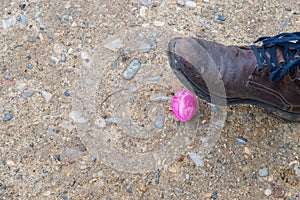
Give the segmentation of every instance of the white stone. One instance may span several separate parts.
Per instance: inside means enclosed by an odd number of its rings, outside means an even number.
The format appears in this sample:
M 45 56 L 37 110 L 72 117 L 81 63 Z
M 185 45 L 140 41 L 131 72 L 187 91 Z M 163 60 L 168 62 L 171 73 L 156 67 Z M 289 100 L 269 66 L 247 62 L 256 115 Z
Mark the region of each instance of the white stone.
M 85 118 L 81 117 L 80 113 L 75 111 L 72 111 L 70 114 L 70 118 L 76 122 L 79 123 L 85 123 L 87 120 Z
M 19 91 L 23 91 L 26 86 L 26 83 L 21 82 L 17 82 L 17 88 Z
M 123 46 L 123 44 L 121 40 L 122 39 L 116 39 L 112 41 L 104 46 L 104 47 L 109 49 L 113 51 L 117 51 L 119 49 Z
M 146 14 L 147 8 L 143 6 L 140 8 L 140 16 L 142 17 L 146 17 Z
M 16 20 L 15 18 L 11 18 L 7 20 L 3 20 L 2 19 L 3 29 L 6 29 L 15 24 Z
M 81 52 L 81 58 L 84 60 L 88 60 L 90 56 L 89 56 L 87 52 Z
M 196 2 L 192 1 L 186 1 L 185 4 L 185 6 L 192 8 L 196 8 L 197 6 Z
M 272 192 L 270 189 L 266 189 L 264 193 L 265 193 L 266 196 L 270 196 L 272 193 Z
M 48 101 L 52 98 L 52 94 L 48 92 L 44 91 L 41 91 L 41 93 L 46 101 Z
M 7 165 L 10 166 L 14 166 L 16 164 L 11 160 L 7 160 Z
M 49 196 L 53 193 L 52 192 L 48 190 L 48 192 L 47 190 L 44 194 L 43 192 L 43 196 Z
M 161 27 L 165 25 L 165 23 L 160 21 L 155 21 L 153 22 L 154 26 L 156 26 Z
M 104 119 L 99 119 L 95 120 L 94 124 L 102 128 L 104 128 L 106 125 L 106 123 Z
M 65 9 L 67 9 L 71 8 L 71 2 L 69 1 L 67 1 L 65 7 Z
M 78 24 L 74 21 L 75 22 L 72 22 L 71 26 L 74 27 L 78 26 L 76 25 Z
M 59 126 L 64 128 L 68 129 L 69 133 L 73 130 L 73 124 L 71 122 L 64 120 L 63 120 Z
M 190 153 L 189 152 L 189 156 L 193 161 L 196 165 L 197 166 L 199 167 L 204 166 L 204 163 L 201 157 L 196 153 L 192 153 L 194 152 Z

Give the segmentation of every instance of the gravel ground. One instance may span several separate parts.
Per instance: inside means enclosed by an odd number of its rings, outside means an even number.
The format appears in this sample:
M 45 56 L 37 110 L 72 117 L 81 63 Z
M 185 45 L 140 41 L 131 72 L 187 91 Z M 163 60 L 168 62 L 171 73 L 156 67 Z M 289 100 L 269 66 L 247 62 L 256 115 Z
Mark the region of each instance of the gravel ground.
M 199 99 L 200 108 L 196 120 L 186 124 L 177 122 L 170 109 L 170 100 L 176 91 L 182 87 L 169 68 L 165 52 L 167 41 L 173 37 L 184 35 L 195 36 L 229 45 L 250 45 L 257 37 L 275 35 L 282 32 L 300 31 L 300 2 L 287 0 L 279 1 L 274 0 L 218 1 L 214 0 L 186 1 L 137 0 L 133 1 L 41 1 L 0 1 L 0 118 L 0 150 L 1 154 L 0 173 L 0 199 L 215 199 L 277 199 L 300 200 L 300 124 L 288 123 L 269 115 L 258 107 L 245 105 L 227 107 L 224 127 L 220 130 L 216 142 L 206 143 L 198 140 L 209 136 L 208 126 L 214 107 Z M 151 167 L 146 161 L 152 157 L 141 158 L 134 169 L 132 167 L 132 152 L 155 152 L 171 145 L 176 145 L 166 152 L 166 161 Z M 172 138 L 182 136 L 186 133 L 191 133 L 200 137 L 192 142 L 185 141 L 180 147 Z M 111 145 L 123 150 L 121 155 L 109 149 Z M 192 131 L 195 124 L 200 124 L 204 129 Z M 133 121 L 124 120 L 129 115 Z M 137 129 L 131 129 L 133 123 Z

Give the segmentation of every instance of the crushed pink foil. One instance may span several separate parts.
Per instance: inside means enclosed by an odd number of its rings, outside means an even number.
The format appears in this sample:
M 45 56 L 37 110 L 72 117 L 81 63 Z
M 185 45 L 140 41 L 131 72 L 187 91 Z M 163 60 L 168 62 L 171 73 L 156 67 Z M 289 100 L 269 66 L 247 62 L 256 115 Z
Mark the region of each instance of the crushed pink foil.
M 198 108 L 198 102 L 196 96 L 191 92 L 187 90 L 180 90 L 182 91 L 178 91 L 173 98 L 172 102 L 172 106 L 173 112 L 177 118 L 179 120 L 183 122 L 190 121 L 188 120 L 192 119 L 196 112 Z

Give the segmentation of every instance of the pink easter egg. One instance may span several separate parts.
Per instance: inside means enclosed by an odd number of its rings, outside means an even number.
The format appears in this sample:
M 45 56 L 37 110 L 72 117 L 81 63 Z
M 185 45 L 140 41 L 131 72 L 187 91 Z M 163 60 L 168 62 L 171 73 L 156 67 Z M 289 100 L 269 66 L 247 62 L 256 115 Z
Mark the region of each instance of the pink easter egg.
M 173 98 L 172 102 L 172 106 L 173 112 L 178 120 L 182 121 L 183 122 L 190 121 L 188 120 L 192 119 L 196 112 L 198 107 L 198 102 L 196 97 L 194 94 L 187 90 L 180 90 L 182 91 L 178 91 Z

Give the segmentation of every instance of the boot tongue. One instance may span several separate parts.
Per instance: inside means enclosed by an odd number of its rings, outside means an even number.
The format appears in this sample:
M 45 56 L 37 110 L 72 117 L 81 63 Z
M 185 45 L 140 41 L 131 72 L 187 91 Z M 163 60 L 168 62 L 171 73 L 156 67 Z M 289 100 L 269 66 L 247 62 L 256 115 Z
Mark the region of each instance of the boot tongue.
M 285 65 L 285 61 L 282 51 L 278 48 L 276 48 L 276 58 L 280 66 L 284 66 Z

